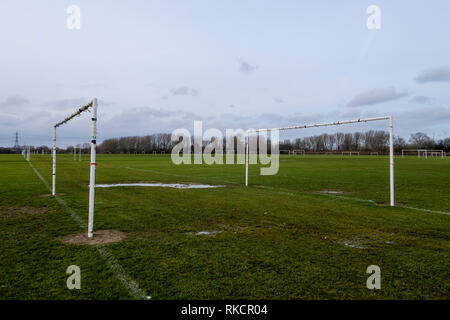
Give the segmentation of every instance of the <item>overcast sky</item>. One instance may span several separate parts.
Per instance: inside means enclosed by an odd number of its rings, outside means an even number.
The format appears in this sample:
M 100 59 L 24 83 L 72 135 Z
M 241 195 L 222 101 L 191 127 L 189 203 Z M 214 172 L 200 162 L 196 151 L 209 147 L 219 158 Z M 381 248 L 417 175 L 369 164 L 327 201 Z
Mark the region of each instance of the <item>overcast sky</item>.
M 408 138 L 411 132 L 423 131 L 436 138 L 450 136 L 450 1 L 413 1 L 318 0 L 312 1 L 287 0 L 273 1 L 256 0 L 230 1 L 219 0 L 99 1 L 41 1 L 1 0 L 0 7 L 0 146 L 13 146 L 15 131 L 19 132 L 21 144 L 50 145 L 53 125 L 93 97 L 99 98 L 99 140 L 119 136 L 171 132 L 177 128 L 192 129 L 194 120 L 204 120 L 204 127 L 231 128 L 272 127 L 393 114 L 395 134 Z M 89 116 L 85 115 L 58 130 L 60 146 L 89 141 Z M 381 10 L 381 30 L 369 30 L 366 25 L 368 5 L 377 4 Z M 81 9 L 81 26 L 80 30 L 67 28 L 67 7 L 75 4 Z M 369 126 L 376 129 L 387 129 L 386 124 L 380 123 Z M 366 130 L 363 125 L 345 130 Z M 305 130 L 301 134 L 315 134 L 319 132 Z

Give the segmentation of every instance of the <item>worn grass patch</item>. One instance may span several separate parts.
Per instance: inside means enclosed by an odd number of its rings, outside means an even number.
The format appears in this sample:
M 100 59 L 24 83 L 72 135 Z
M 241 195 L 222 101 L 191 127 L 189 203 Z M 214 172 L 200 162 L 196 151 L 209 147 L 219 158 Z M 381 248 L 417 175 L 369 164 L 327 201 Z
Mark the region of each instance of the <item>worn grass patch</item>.
M 38 197 L 41 198 L 46 198 L 54 196 L 50 193 L 46 193 L 44 194 L 39 194 Z M 64 193 L 56 193 L 57 196 L 63 196 L 67 194 Z
M 34 216 L 39 215 L 45 214 L 47 211 L 47 209 L 42 207 L 22 206 L 9 206 L 5 207 L 0 207 L 0 218 L 5 219 L 15 218 L 20 219 L 27 219 Z
M 352 192 L 345 192 L 341 190 L 319 190 L 321 191 L 316 191 L 317 193 L 326 194 L 349 194 Z
M 111 243 L 119 242 L 126 238 L 126 234 L 117 230 L 99 230 L 95 231 L 92 238 L 87 238 L 87 232 L 80 233 L 58 238 L 61 242 L 69 244 L 90 245 L 108 244 Z

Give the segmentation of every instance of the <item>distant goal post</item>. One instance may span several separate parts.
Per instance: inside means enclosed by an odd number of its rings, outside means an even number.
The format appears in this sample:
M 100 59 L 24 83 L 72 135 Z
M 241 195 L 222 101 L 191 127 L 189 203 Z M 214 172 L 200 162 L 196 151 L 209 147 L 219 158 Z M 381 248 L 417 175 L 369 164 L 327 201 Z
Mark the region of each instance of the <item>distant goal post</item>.
M 359 157 L 360 153 L 361 152 L 355 151 L 344 151 L 343 150 L 342 155 L 347 155 L 351 156 L 354 155 L 358 155 Z
M 98 105 L 97 98 L 94 98 L 91 102 L 81 107 L 75 112 L 53 126 L 53 140 L 52 157 L 53 161 L 52 170 L 52 195 L 55 196 L 56 194 L 56 129 L 61 126 L 67 123 L 77 116 L 79 116 L 84 112 L 92 108 L 92 115 L 91 119 L 92 123 L 91 130 L 91 146 L 90 169 L 89 198 L 89 207 L 88 230 L 88 237 L 92 239 L 93 235 L 94 209 L 95 191 L 95 184 L 96 160 L 96 147 L 97 125 L 97 109 Z
M 253 133 L 253 134 L 257 134 L 260 132 L 281 131 L 297 129 L 303 129 L 319 127 L 346 125 L 344 124 L 362 123 L 376 121 L 388 120 L 389 132 L 389 171 L 390 181 L 389 185 L 390 193 L 390 206 L 395 206 L 394 193 L 394 155 L 393 132 L 393 120 L 392 116 L 384 116 L 382 117 L 366 118 L 362 119 L 348 120 L 333 122 L 313 124 L 311 125 L 304 125 L 273 128 L 253 129 L 247 130 L 245 140 L 245 186 L 248 186 L 248 169 L 250 153 L 249 152 L 249 135 Z
M 405 154 L 408 155 L 408 153 L 414 152 L 416 154 L 417 152 L 417 157 L 420 158 L 421 156 L 427 158 L 428 158 L 429 154 L 431 156 L 439 156 L 443 159 L 446 155 L 444 151 L 445 150 L 439 150 L 419 149 L 402 149 L 402 158 L 404 158 Z
M 304 155 L 302 156 L 306 155 L 306 151 L 303 149 L 295 149 L 292 151 L 293 155 Z

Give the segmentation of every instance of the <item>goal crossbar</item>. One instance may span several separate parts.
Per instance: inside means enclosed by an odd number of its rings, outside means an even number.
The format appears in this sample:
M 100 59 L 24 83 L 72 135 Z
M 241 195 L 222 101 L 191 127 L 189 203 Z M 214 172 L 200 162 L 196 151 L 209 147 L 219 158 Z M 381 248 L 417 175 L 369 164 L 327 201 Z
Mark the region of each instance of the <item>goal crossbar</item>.
M 267 131 L 272 131 L 276 130 L 280 131 L 293 129 L 297 129 L 310 128 L 327 126 L 338 125 L 348 124 L 362 122 L 367 122 L 381 120 L 389 120 L 393 118 L 390 116 L 383 116 L 385 117 L 367 118 L 363 119 L 347 120 L 342 121 L 332 122 L 317 124 L 308 125 L 292 126 L 276 128 L 251 129 L 247 130 L 247 134 L 250 133 L 260 132 Z
M 91 147 L 90 172 L 89 195 L 89 207 L 88 236 L 89 238 L 93 237 L 94 204 L 95 196 L 95 183 L 96 159 L 96 145 L 97 125 L 96 127 L 97 119 L 97 98 L 94 98 L 91 102 L 81 107 L 75 112 L 61 121 L 54 125 L 53 130 L 53 146 L 52 150 L 53 152 L 52 156 L 53 160 L 52 171 L 52 195 L 55 196 L 56 194 L 56 129 L 61 126 L 67 123 L 75 117 L 80 115 L 84 112 L 92 108 L 92 112 Z M 81 147 L 80 150 L 81 153 Z
M 56 128 L 68 122 L 75 117 L 81 115 L 82 112 L 87 111 L 91 106 L 92 108 L 94 104 L 94 100 L 92 101 L 86 105 L 81 107 L 74 113 L 58 123 L 53 126 Z
M 295 129 L 302 129 L 319 127 L 332 126 L 336 126 L 355 123 L 361 123 L 384 120 L 389 120 L 389 157 L 390 179 L 390 205 L 393 206 L 395 205 L 394 196 L 394 159 L 393 132 L 393 121 L 392 116 L 387 116 L 368 118 L 361 118 L 357 119 L 315 124 L 307 125 L 288 126 L 284 127 L 274 128 L 250 129 L 246 131 L 245 148 L 245 185 L 248 186 L 248 175 L 249 153 L 249 134 L 261 132 L 280 131 Z

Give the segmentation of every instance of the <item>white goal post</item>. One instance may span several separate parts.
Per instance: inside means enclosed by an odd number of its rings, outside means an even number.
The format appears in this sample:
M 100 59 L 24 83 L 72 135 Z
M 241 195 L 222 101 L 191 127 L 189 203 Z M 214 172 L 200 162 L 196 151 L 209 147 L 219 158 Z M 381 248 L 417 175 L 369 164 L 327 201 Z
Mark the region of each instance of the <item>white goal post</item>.
M 74 118 L 90 108 L 92 108 L 92 112 L 91 147 L 90 172 L 89 197 L 89 204 L 88 237 L 91 238 L 93 237 L 94 204 L 95 194 L 95 183 L 96 159 L 96 145 L 97 125 L 96 127 L 97 119 L 97 98 L 95 98 L 86 105 L 81 107 L 74 113 L 68 117 L 54 125 L 53 136 L 53 146 L 52 150 L 53 152 L 52 159 L 53 157 L 52 176 L 52 195 L 55 196 L 56 192 L 56 129 Z
M 443 150 L 437 150 L 419 149 L 402 149 L 402 158 L 404 158 L 405 152 L 412 152 L 417 153 L 418 158 L 422 157 L 428 158 L 428 154 L 430 154 L 430 156 L 439 156 L 442 158 L 444 158 L 445 154 Z
M 387 120 L 389 121 L 389 155 L 390 189 L 390 206 L 395 206 L 394 193 L 394 156 L 393 133 L 393 121 L 392 116 L 385 116 L 381 117 L 369 118 L 361 119 L 349 120 L 333 122 L 308 125 L 294 126 L 276 128 L 256 129 L 247 130 L 245 140 L 245 186 L 248 186 L 248 175 L 249 153 L 249 134 L 261 132 L 280 131 L 295 129 L 302 129 L 318 127 L 331 126 L 335 126 L 347 124 L 358 123 L 370 122 L 374 121 Z
M 342 155 L 349 154 L 347 155 L 352 156 L 354 154 L 358 155 L 359 157 L 360 153 L 361 152 L 353 151 L 344 151 L 343 150 Z
M 306 155 L 306 151 L 303 149 L 294 149 L 293 151 L 293 155 L 299 155 L 299 154 L 304 156 Z

